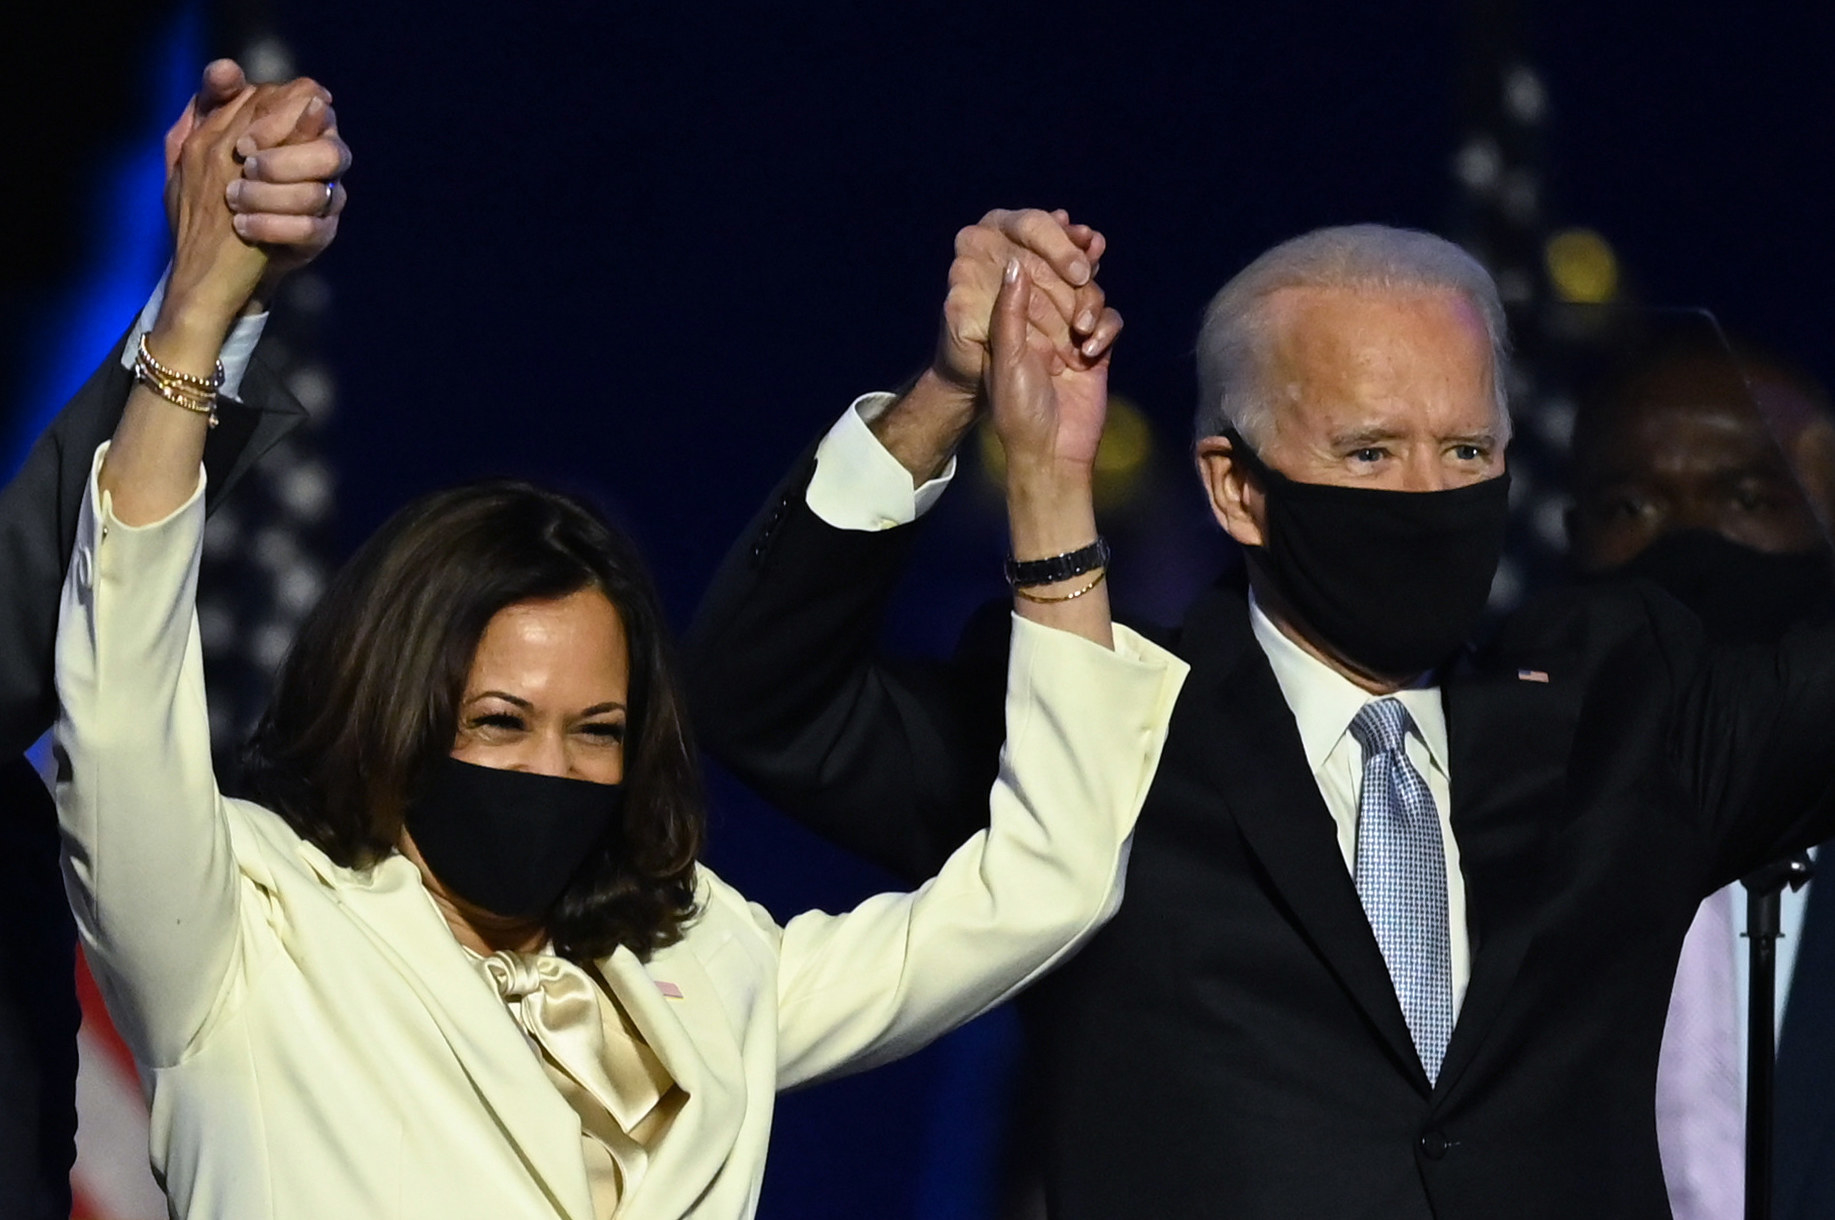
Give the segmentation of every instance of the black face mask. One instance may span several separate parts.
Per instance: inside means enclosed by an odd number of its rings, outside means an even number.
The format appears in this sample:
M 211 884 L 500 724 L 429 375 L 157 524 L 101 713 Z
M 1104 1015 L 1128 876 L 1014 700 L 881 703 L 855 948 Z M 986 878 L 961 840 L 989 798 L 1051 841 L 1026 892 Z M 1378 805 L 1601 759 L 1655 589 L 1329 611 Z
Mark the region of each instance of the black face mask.
M 1666 533 L 1608 576 L 1640 577 L 1654 582 L 1698 615 L 1713 640 L 1732 643 L 1775 643 L 1792 624 L 1816 614 L 1828 612 L 1835 603 L 1835 566 L 1823 550 L 1788 555 L 1761 552 L 1708 530 L 1690 529 Z
M 444 756 L 433 766 L 419 794 L 410 801 L 404 823 L 431 872 L 455 895 L 493 914 L 514 918 L 535 918 L 545 914 L 593 847 L 619 826 L 623 786 L 479 766 Z
M 1266 501 L 1265 546 L 1249 548 L 1251 563 L 1256 563 L 1297 618 L 1342 657 L 1376 675 L 1403 679 L 1431 670 L 1456 652 L 1479 622 L 1502 551 L 1508 512 L 1508 473 L 1457 490 L 1410 492 L 1297 482 L 1270 468 L 1232 431 L 1232 454 L 1262 487 Z

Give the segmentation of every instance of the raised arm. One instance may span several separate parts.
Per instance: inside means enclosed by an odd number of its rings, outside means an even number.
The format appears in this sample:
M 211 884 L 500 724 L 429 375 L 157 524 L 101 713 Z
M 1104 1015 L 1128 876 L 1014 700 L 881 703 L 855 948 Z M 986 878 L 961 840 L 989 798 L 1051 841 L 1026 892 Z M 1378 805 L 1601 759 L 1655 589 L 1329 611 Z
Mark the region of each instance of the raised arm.
M 66 880 L 80 934 L 110 1000 L 112 1012 L 139 1060 L 157 1068 L 177 1061 L 224 998 L 224 983 L 237 950 L 243 892 L 227 821 L 211 770 L 208 724 L 194 605 L 203 513 L 200 465 L 209 424 L 205 397 L 174 386 L 207 381 L 222 339 L 267 270 L 266 255 L 237 236 L 225 189 L 238 173 L 233 144 L 271 105 L 292 110 L 288 123 L 306 120 L 318 87 L 304 83 L 242 94 L 205 117 L 185 139 L 178 168 L 178 219 L 173 271 L 144 350 L 163 368 L 134 388 L 112 442 L 97 458 L 94 482 L 84 500 L 61 608 L 57 645 L 58 797 Z
M 1100 568 L 1059 582 L 1018 584 L 1005 705 L 1006 740 L 998 778 L 987 797 L 990 824 L 956 851 L 933 879 L 913 894 L 881 896 L 838 918 L 814 912 L 790 921 L 780 943 L 780 1085 L 787 1086 L 897 1058 L 999 1002 L 1068 955 L 1112 914 L 1121 898 L 1127 840 L 1150 785 L 1186 666 L 1111 622 Z M 1085 369 L 1053 368 L 1051 343 L 1026 324 L 1032 289 L 1017 259 L 1009 263 L 992 319 L 987 380 L 992 418 L 1007 454 L 1009 516 L 1016 557 L 1023 562 L 1080 550 L 1095 538 L 1090 476 L 1105 408 L 1106 361 Z
M 830 839 L 886 866 L 915 885 L 987 820 L 986 792 L 994 777 L 1002 731 L 1000 694 L 1005 677 L 1004 630 L 996 624 L 979 647 L 951 664 L 884 657 L 877 650 L 880 624 L 915 532 L 912 522 L 968 427 L 982 413 L 992 310 L 1008 262 L 1016 256 L 1032 285 L 1025 302 L 1029 324 L 1050 347 L 1049 368 L 1088 368 L 1104 358 L 1121 325 L 1091 277 L 1104 250 L 1103 236 L 1057 212 L 995 212 L 957 235 L 935 357 L 906 395 L 845 416 L 814 455 L 798 464 L 732 549 L 712 583 L 688 640 L 687 661 L 698 729 L 717 757 L 769 800 Z
M 18 753 L 50 727 L 57 710 L 53 690 L 53 649 L 59 597 L 96 448 L 113 434 L 133 383 L 131 371 L 138 337 L 153 321 L 164 298 L 163 284 L 138 325 L 55 417 L 29 451 L 19 471 L 0 491 L 0 568 L 8 577 L 0 591 L 0 756 Z M 323 177 L 337 175 L 348 162 L 348 153 L 331 122 L 284 125 L 289 116 L 276 109 L 247 135 L 280 156 L 260 171 L 297 192 L 292 196 L 256 193 L 240 201 L 255 234 L 285 257 L 271 261 L 258 298 L 270 294 L 283 271 L 316 258 L 334 237 L 342 188 L 329 217 L 314 216 L 324 203 Z M 209 505 L 219 502 L 241 473 L 303 417 L 303 411 L 255 351 L 266 315 L 243 311 L 222 354 L 227 374 L 219 427 L 206 447 Z M 177 182 L 177 157 L 185 136 L 202 119 L 247 90 L 241 71 L 232 61 L 220 60 L 207 67 L 197 95 L 188 103 L 168 136 L 169 185 Z M 177 196 L 168 196 L 175 219 Z

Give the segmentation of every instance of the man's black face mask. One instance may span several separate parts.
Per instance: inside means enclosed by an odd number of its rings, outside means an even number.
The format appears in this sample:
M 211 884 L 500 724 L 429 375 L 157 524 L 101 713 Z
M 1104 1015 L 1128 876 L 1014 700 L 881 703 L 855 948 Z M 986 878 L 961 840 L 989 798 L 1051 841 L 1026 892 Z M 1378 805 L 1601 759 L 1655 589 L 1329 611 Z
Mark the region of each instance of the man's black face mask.
M 1619 568 L 1601 575 L 1650 579 L 1699 616 L 1711 639 L 1729 643 L 1775 643 L 1793 623 L 1835 609 L 1835 567 L 1826 551 L 1781 554 L 1758 551 L 1705 529 L 1676 530 L 1660 537 Z
M 1263 489 L 1267 507 L 1264 546 L 1248 548 L 1251 558 L 1303 625 L 1340 656 L 1372 674 L 1405 680 L 1432 669 L 1456 653 L 1479 622 L 1502 551 L 1508 510 L 1508 473 L 1452 491 L 1412 492 L 1297 482 L 1268 466 L 1231 430 L 1232 455 Z

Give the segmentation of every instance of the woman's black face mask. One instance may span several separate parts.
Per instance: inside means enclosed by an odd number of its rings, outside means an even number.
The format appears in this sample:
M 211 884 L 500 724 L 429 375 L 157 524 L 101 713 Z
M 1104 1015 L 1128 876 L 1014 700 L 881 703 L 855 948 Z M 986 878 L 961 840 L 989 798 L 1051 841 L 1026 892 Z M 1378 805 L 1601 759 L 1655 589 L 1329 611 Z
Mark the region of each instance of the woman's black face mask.
M 1452 491 L 1414 492 L 1298 482 L 1271 468 L 1232 430 L 1232 457 L 1262 488 L 1267 506 L 1263 546 L 1248 548 L 1250 557 L 1301 624 L 1342 657 L 1373 675 L 1409 679 L 1442 664 L 1465 643 L 1482 615 L 1502 551 L 1508 512 L 1508 473 Z
M 442 885 L 467 902 L 501 917 L 534 919 L 545 915 L 591 850 L 620 825 L 623 786 L 480 766 L 444 756 L 435 764 L 406 810 L 405 825 L 427 866 Z

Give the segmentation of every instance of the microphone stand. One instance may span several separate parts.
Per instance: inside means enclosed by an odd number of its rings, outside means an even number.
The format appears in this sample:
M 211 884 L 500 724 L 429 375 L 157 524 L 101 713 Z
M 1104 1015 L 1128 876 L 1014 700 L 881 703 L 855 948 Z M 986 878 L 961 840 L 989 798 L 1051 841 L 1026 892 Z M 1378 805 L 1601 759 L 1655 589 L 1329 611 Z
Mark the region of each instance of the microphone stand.
M 1787 884 L 1794 892 L 1808 882 L 1814 869 L 1806 852 L 1800 852 L 1765 866 L 1742 879 L 1748 902 L 1747 933 L 1750 957 L 1745 1184 L 1745 1220 L 1770 1220 L 1772 1205 L 1772 1149 L 1775 1061 L 1776 942 L 1780 937 L 1780 894 Z

